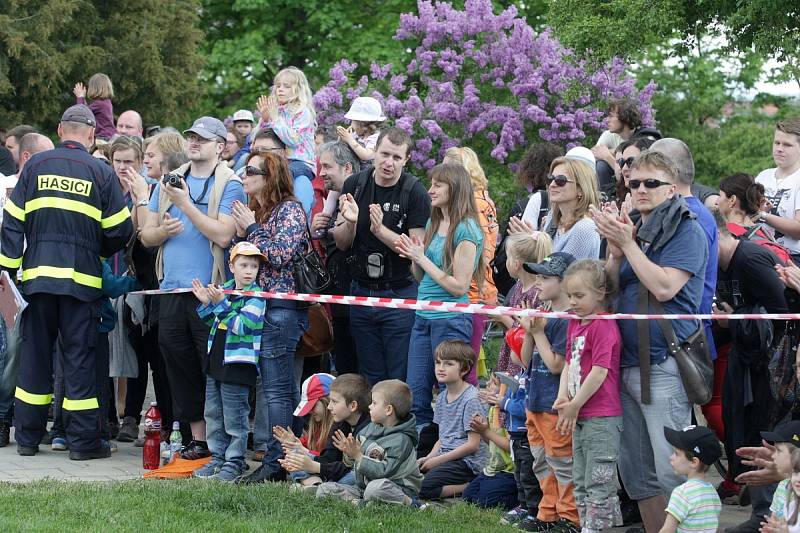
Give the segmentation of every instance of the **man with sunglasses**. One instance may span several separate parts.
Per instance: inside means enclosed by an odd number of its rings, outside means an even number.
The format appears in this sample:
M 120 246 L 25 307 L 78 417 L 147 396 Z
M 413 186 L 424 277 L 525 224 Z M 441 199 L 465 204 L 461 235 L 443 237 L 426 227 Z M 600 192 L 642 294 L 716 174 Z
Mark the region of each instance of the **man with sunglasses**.
M 210 283 L 221 285 L 226 279 L 224 254 L 235 233 L 235 224 L 230 212 L 234 201 L 246 202 L 241 181 L 226 164 L 220 162 L 220 156 L 225 147 L 227 130 L 221 121 L 212 117 L 200 117 L 184 134 L 188 144 L 188 163 L 179 167 L 169 175 L 178 177 L 180 186 L 173 186 L 163 180 L 156 185 L 149 203 L 145 200 L 137 203 L 140 219 L 145 221 L 138 235 L 144 246 L 160 247 L 155 261 L 161 289 L 190 288 L 194 279 L 198 279 L 204 286 Z M 192 441 L 182 453 L 183 458 L 194 459 L 210 456 L 206 445 L 204 414 L 205 373 L 209 327 L 195 312 L 199 301 L 190 293 L 160 296 L 159 344 L 164 355 L 166 373 L 171 385 L 174 419 L 191 427 Z
M 651 150 L 642 152 L 632 163 L 630 185 L 634 210 L 630 213 L 617 213 L 612 205 L 601 211 L 590 208 L 600 234 L 607 239 L 609 255 L 606 265 L 607 272 L 619 281 L 618 311 L 622 313 L 654 312 L 652 305 L 640 310 L 640 290 L 650 291 L 650 302 L 656 300 L 662 304 L 666 313 L 698 313 L 708 258 L 707 240 L 694 215 L 676 191 L 679 173 L 672 161 L 660 153 Z M 691 424 L 691 407 L 674 358 L 670 356 L 665 339 L 656 321 L 647 322 L 623 320 L 618 322 L 623 341 L 621 393 L 624 431 L 619 466 L 624 484 L 631 498 L 637 501 L 646 531 L 658 531 L 665 522 L 666 497 L 683 481 L 673 473 L 669 460 L 673 448 L 664 438 L 663 427 L 678 429 Z M 701 326 L 697 320 L 670 321 L 678 340 L 682 343 Z M 639 339 L 649 339 L 649 345 L 640 352 Z

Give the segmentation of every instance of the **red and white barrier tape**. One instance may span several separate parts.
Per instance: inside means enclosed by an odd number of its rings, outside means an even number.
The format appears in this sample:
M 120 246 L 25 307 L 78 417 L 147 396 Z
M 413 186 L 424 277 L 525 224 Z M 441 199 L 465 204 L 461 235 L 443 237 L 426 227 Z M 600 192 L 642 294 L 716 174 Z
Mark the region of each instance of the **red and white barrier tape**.
M 291 293 L 256 291 L 223 290 L 224 293 L 233 295 L 274 299 L 386 308 L 416 310 L 424 310 L 473 314 L 541 317 L 546 318 L 578 318 L 573 313 L 557 312 L 481 304 L 385 298 L 375 297 Z M 724 318 L 731 320 L 800 320 L 800 314 L 794 313 L 711 315 L 713 314 L 637 314 L 616 313 L 589 316 L 584 318 L 608 320 L 648 320 L 652 319 L 689 320 Z M 191 292 L 192 289 L 180 288 L 180 289 L 136 291 L 130 294 L 153 295 L 175 294 Z

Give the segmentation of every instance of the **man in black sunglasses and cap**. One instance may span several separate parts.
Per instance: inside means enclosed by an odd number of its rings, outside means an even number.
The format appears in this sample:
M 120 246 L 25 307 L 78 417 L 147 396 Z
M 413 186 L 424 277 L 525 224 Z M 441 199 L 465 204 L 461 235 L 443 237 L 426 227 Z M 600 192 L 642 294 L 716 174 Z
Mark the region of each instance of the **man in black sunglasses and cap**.
M 599 233 L 608 240 L 609 257 L 606 266 L 607 273 L 619 279 L 618 311 L 624 313 L 655 313 L 653 303 L 660 302 L 666 313 L 698 313 L 703 287 L 708 251 L 706 237 L 683 199 L 675 194 L 678 171 L 673 163 L 661 153 L 645 150 L 633 161 L 630 183 L 634 212 L 618 214 L 611 206 L 604 211 L 590 208 Z M 672 450 L 661 429 L 665 426 L 676 428 L 690 426 L 692 405 L 684 388 L 676 362 L 669 352 L 666 339 L 655 320 L 641 321 L 618 321 L 623 340 L 621 393 L 624 427 L 621 448 L 627 451 L 620 456 L 619 467 L 625 487 L 632 499 L 637 501 L 647 531 L 659 531 L 665 520 L 666 497 L 683 481 L 673 472 L 668 460 Z M 683 342 L 702 326 L 695 320 L 670 321 L 679 342 Z

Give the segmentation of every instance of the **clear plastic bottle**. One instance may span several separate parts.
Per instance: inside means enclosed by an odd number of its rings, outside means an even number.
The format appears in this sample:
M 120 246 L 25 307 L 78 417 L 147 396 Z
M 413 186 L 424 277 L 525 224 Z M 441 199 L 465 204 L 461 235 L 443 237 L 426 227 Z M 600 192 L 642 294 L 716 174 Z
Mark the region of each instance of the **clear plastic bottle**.
M 180 455 L 182 444 L 182 436 L 180 430 L 180 424 L 177 420 L 173 422 L 172 432 L 169 439 L 169 462 L 171 462 Z

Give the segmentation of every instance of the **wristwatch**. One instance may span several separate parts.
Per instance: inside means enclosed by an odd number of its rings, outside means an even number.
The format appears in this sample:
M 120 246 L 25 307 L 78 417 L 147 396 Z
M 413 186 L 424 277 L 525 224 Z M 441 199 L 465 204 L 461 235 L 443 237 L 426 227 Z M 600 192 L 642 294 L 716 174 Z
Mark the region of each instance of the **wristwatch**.
M 143 199 L 136 202 L 135 207 L 141 207 L 146 206 L 149 204 L 149 200 L 145 199 Z

